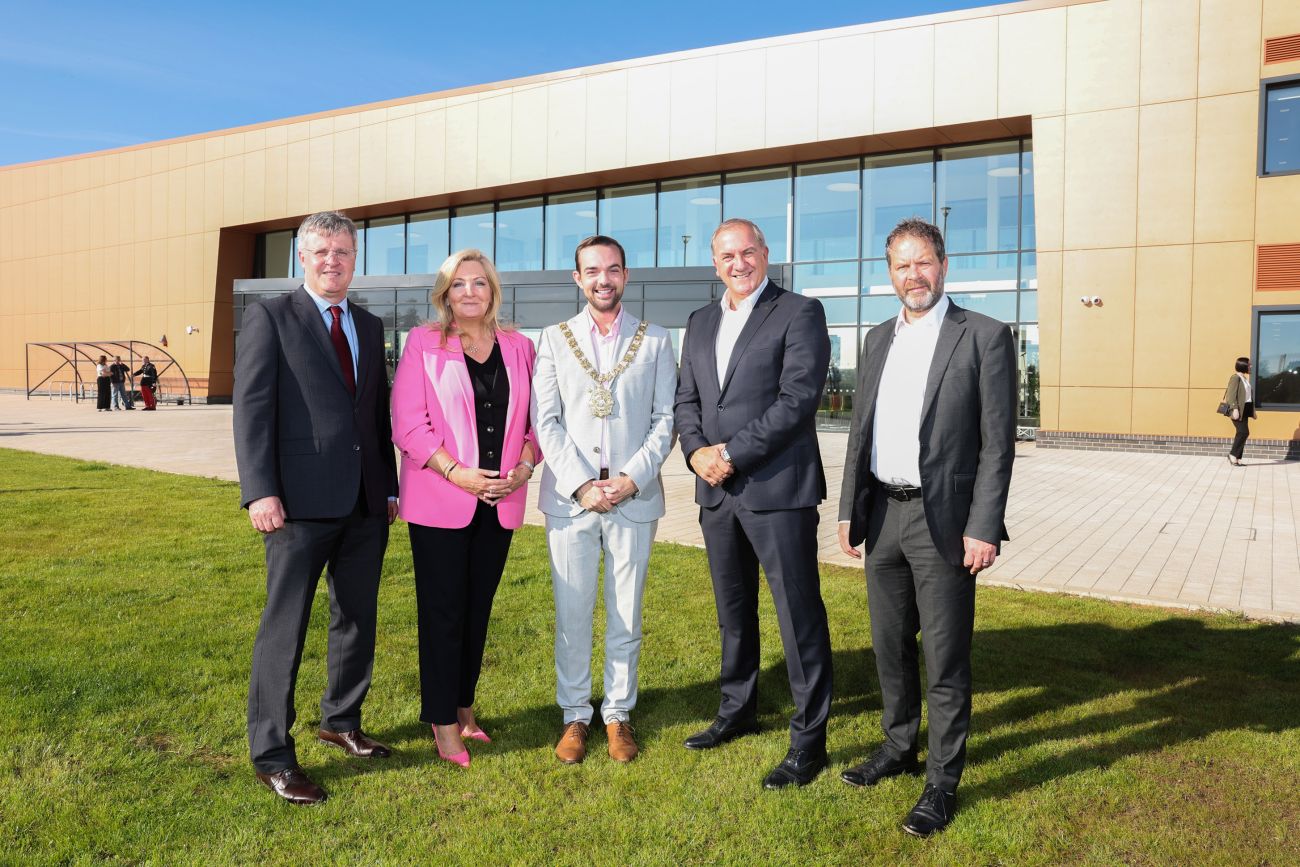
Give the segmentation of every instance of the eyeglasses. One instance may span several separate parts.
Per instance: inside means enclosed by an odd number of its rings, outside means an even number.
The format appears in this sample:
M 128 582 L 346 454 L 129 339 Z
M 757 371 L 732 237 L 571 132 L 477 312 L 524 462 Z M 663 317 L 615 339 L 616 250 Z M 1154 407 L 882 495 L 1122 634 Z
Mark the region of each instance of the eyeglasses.
M 332 257 L 341 260 L 348 260 L 355 256 L 357 251 L 353 249 L 344 249 L 340 248 L 311 250 L 303 248 L 304 252 L 308 253 L 317 261 L 323 261 Z

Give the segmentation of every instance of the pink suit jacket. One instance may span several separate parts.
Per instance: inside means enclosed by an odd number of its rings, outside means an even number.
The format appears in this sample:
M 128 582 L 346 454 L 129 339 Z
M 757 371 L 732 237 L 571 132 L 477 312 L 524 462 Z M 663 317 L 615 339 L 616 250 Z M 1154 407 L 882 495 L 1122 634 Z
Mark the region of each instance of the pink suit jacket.
M 441 446 L 465 467 L 479 467 L 479 458 L 473 389 L 458 336 L 453 335 L 441 346 L 441 332 L 422 325 L 410 331 L 393 383 L 392 402 L 393 441 L 402 455 L 400 471 L 400 516 L 410 523 L 439 528 L 462 528 L 470 524 L 478 500 L 424 464 Z M 511 390 L 501 460 L 502 474 L 517 465 L 525 442 L 532 442 L 538 464 L 542 459 L 528 421 L 535 348 L 531 340 L 517 332 L 503 330 L 496 332 Z M 528 492 L 525 485 L 500 501 L 496 508 L 502 528 L 516 529 L 522 526 Z

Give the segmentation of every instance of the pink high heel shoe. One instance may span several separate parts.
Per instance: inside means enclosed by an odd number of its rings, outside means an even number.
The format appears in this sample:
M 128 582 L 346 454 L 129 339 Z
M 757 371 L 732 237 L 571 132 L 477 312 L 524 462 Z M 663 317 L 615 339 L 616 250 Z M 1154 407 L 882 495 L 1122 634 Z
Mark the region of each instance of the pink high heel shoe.
M 459 753 L 452 755 L 445 754 L 437 742 L 435 732 L 435 746 L 438 756 L 442 759 L 466 769 L 470 767 L 471 758 L 467 749 Z
M 493 741 L 484 731 L 480 730 L 472 731 L 467 728 L 463 728 L 461 732 L 462 738 L 469 738 L 489 745 Z

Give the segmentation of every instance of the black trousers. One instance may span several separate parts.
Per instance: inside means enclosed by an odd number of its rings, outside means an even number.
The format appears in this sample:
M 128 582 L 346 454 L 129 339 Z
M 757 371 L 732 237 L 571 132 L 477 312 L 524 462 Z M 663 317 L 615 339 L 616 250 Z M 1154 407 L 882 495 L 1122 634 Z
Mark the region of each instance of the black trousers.
M 480 502 L 468 527 L 451 530 L 408 523 L 412 550 L 417 604 L 422 721 L 436 726 L 457 723 L 457 707 L 472 707 L 481 670 L 493 600 L 506 563 L 513 531 L 501 527 L 495 507 Z
M 813 508 L 755 512 L 745 509 L 729 494 L 718 507 L 701 508 L 700 520 L 709 562 L 721 636 L 721 701 L 718 715 L 731 721 L 755 717 L 757 710 L 757 687 L 760 662 L 758 607 L 759 566 L 763 568 L 774 599 L 795 711 L 790 723 L 791 747 L 824 750 L 832 695 L 832 661 L 827 618 L 821 594 L 816 550 L 817 510 Z
M 948 792 L 955 791 L 963 772 L 971 708 L 972 679 L 970 659 L 975 607 L 975 580 L 968 569 L 947 563 L 933 544 L 921 499 L 898 502 L 875 490 L 867 532 L 866 570 L 872 638 L 882 696 L 882 724 L 886 748 L 895 758 L 917 755 L 922 706 L 917 639 L 918 631 L 922 634 L 927 676 L 928 732 L 927 781 Z
M 279 530 L 264 537 L 267 568 L 267 597 L 254 647 L 248 710 L 248 730 L 252 763 L 261 772 L 270 773 L 298 764 L 291 730 L 296 720 L 294 691 L 313 601 L 321 572 L 325 570 L 330 600 L 327 661 L 327 686 L 321 701 L 321 728 L 342 732 L 361 728 L 361 705 L 370 687 L 375 643 L 378 587 L 388 535 L 387 515 L 369 517 L 360 506 L 349 517 L 325 520 L 289 521 Z
M 1232 421 L 1236 432 L 1229 454 L 1239 460 L 1242 458 L 1246 441 L 1249 435 L 1249 419 L 1253 412 L 1253 402 L 1246 402 L 1240 412 L 1240 418 Z
M 98 410 L 111 410 L 111 391 L 112 387 L 110 377 L 97 377 L 97 401 L 96 406 Z

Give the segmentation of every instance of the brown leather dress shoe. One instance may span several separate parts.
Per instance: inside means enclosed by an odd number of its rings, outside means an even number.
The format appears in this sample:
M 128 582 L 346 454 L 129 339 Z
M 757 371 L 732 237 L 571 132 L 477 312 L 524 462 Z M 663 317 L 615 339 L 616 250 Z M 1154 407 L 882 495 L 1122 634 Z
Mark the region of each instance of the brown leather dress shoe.
M 324 802 L 327 797 L 325 790 L 316 784 L 298 767 L 291 767 L 272 773 L 256 772 L 256 778 L 278 796 L 295 805 L 314 805 Z
M 555 750 L 556 758 L 566 764 L 574 764 L 582 762 L 587 754 L 586 741 L 589 730 L 589 724 L 577 721 L 566 724 Z
M 366 735 L 359 729 L 342 733 L 321 729 L 318 733 L 318 739 L 324 742 L 338 746 L 345 750 L 351 756 L 361 758 L 385 758 L 391 755 L 390 748 Z
M 616 761 L 625 763 L 630 762 L 638 756 L 639 750 L 631 724 L 626 721 L 616 720 L 606 725 L 609 756 Z

